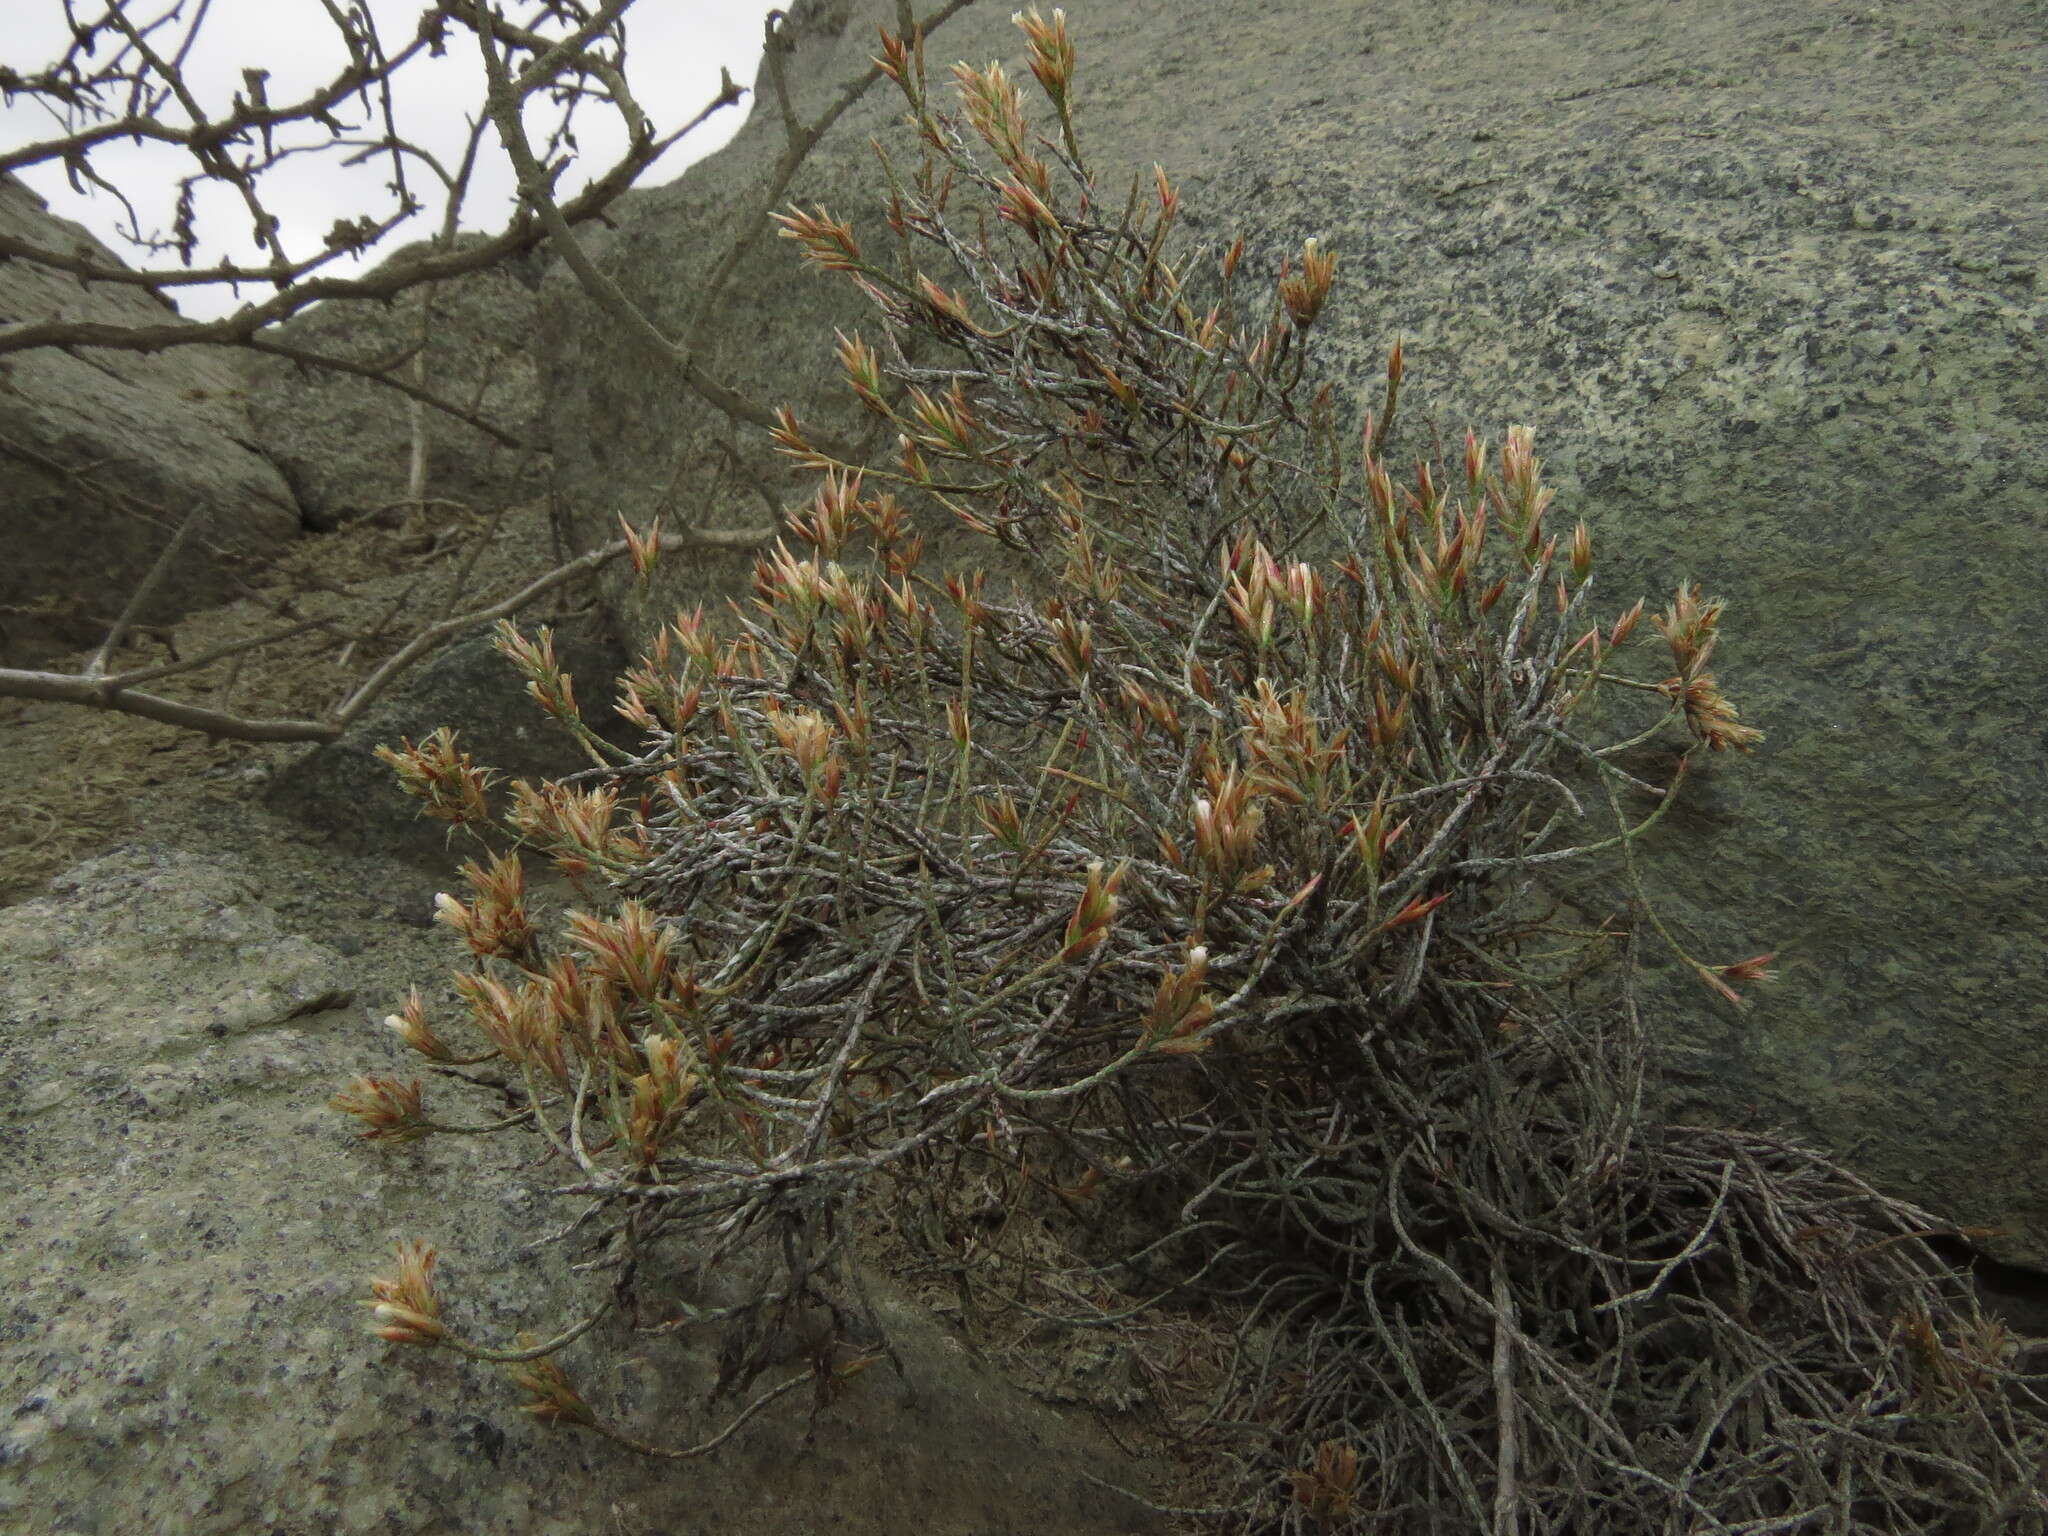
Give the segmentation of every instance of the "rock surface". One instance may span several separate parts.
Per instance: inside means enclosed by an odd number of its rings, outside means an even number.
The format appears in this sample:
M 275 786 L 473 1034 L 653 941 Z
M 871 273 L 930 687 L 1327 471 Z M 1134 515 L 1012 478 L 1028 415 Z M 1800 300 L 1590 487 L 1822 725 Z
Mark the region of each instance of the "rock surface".
M 540 261 L 529 260 L 404 293 L 395 302 L 328 300 L 277 328 L 272 339 L 297 349 L 366 366 L 383 367 L 419 347 L 424 314 L 423 378 L 415 379 L 413 362 L 402 363 L 395 373 L 460 406 L 522 443 L 517 447 L 430 407 L 422 414 L 429 445 L 426 495 L 484 511 L 529 499 L 544 481 L 543 457 L 532 444 L 538 398 L 531 342 Z M 408 493 L 413 404 L 406 396 L 369 379 L 273 356 L 249 358 L 249 410 L 257 441 L 293 487 L 308 526 L 323 530 L 401 501 Z
M 1300 0 L 1249 7 L 1073 4 L 1082 138 L 1108 188 L 1156 159 L 1182 188 L 1185 229 L 1210 240 L 1245 232 L 1257 271 L 1316 235 L 1340 253 L 1337 290 L 1320 326 L 1328 372 L 1364 408 L 1396 334 L 1407 339 L 1404 455 L 1426 449 L 1432 418 L 1448 443 L 1529 422 L 1560 493 L 1559 524 L 1590 523 L 1609 615 L 1690 577 L 1729 602 L 1718 675 L 1768 741 L 1753 759 L 1707 761 L 1645 859 L 1666 920 L 1707 960 L 1780 951 L 1781 983 L 1736 1016 L 1666 966 L 1649 998 L 1662 1030 L 1704 1052 L 1702 1074 L 1673 1095 L 1680 1114 L 1792 1124 L 1883 1185 L 1970 1224 L 1998 1225 L 2000 1257 L 2048 1266 L 2048 1121 L 2026 1109 L 2048 1088 L 2048 902 L 2048 683 L 2030 659 L 2048 553 L 2048 359 L 2048 168 L 2038 110 L 2048 70 L 2048 10 L 2039 1 L 1593 0 L 1504 6 L 1394 0 L 1368 9 Z M 811 274 L 766 234 L 693 336 L 697 278 L 747 218 L 782 140 L 778 113 L 763 107 L 727 151 L 621 205 L 617 234 L 591 239 L 603 267 L 721 379 L 828 429 L 852 423 L 831 359 L 833 328 L 876 323 L 847 284 Z M 658 371 L 557 272 L 544 291 L 545 396 L 560 495 L 586 541 L 621 507 L 738 525 L 760 521 L 760 496 L 806 495 L 758 432 L 734 431 Z M 871 136 L 914 159 L 896 99 L 879 87 L 844 116 L 797 177 L 786 200 L 827 205 L 871 239 L 882 192 Z M 799 5 L 788 71 L 804 119 L 865 67 L 887 0 Z M 930 65 L 1002 57 L 1029 84 L 1007 7 L 972 7 L 930 40 Z M 641 635 L 677 601 L 741 591 L 747 559 L 707 555 L 645 611 L 615 586 L 621 627 Z
M 42 899 L 0 911 L 0 1141 L 9 1169 L 0 1227 L 0 1530 L 85 1536 L 305 1536 L 386 1530 L 416 1536 L 652 1536 L 652 1532 L 1100 1534 L 1150 1528 L 1076 1468 L 1128 1483 L 1142 1478 L 1076 1424 L 994 1381 L 932 1316 L 884 1289 L 878 1301 L 917 1392 L 871 1369 L 805 1433 L 804 1414 L 762 1416 L 712 1459 L 679 1465 L 646 1461 L 593 1437 L 549 1430 L 518 1415 L 519 1394 L 492 1370 L 371 1340 L 358 1302 L 403 1236 L 436 1242 L 447 1321 L 493 1343 L 579 1315 L 592 1291 L 556 1250 L 522 1248 L 562 1221 L 547 1170 L 490 1138 L 444 1137 L 389 1153 L 358 1142 L 325 1100 L 358 1072 L 414 1073 L 394 1037 L 370 1021 L 448 965 L 446 939 L 424 931 L 432 884 L 400 866 L 301 850 L 275 825 L 261 857 L 138 846 L 81 865 Z M 665 1444 L 703 1435 L 712 1359 L 601 1324 L 564 1361 L 593 1406 Z M 487 1095 L 430 1088 L 449 1119 L 489 1114 Z
M 419 802 L 403 794 L 391 769 L 374 754 L 379 746 L 422 741 L 444 725 L 457 733 L 458 745 L 482 765 L 507 779 L 557 777 L 590 766 L 579 745 L 539 711 L 514 666 L 497 651 L 489 629 L 454 641 L 419 665 L 365 712 L 339 740 L 316 747 L 282 768 L 265 791 L 266 803 L 360 851 L 382 848 L 451 865 L 446 824 L 419 816 Z M 611 682 L 624 667 L 624 656 L 610 640 L 564 632 L 555 638 L 557 657 L 577 688 L 593 728 L 628 745 L 631 739 L 610 709 Z
M 277 549 L 300 529 L 298 508 L 286 481 L 253 443 L 240 362 L 222 349 L 182 346 L 152 354 L 103 348 L 28 350 L 0 355 L 0 652 L 0 662 L 26 666 L 51 653 L 97 642 L 194 507 L 205 514 L 143 618 L 162 621 L 221 600 L 246 562 Z M 86 283 L 23 259 L 0 262 L 0 329 L 59 320 L 144 328 L 179 324 L 177 315 L 141 288 Z M 0 177 L 0 232 L 39 248 L 115 266 L 121 262 L 81 226 L 48 213 L 39 197 L 13 177 Z

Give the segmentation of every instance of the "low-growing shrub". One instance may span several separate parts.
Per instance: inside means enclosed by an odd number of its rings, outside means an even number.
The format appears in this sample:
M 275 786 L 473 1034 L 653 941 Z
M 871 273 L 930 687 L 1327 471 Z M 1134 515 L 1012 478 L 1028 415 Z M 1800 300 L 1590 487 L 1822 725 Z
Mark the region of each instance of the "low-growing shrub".
M 431 1064 L 493 1065 L 527 1106 L 504 1123 L 546 1139 L 609 1297 L 555 1340 L 507 1351 L 467 1342 L 441 1316 L 428 1247 L 410 1244 L 373 1301 L 382 1337 L 514 1364 L 535 1412 L 669 1455 L 597 1416 L 554 1358 L 655 1276 L 748 1275 L 740 1300 L 699 1310 L 742 1420 L 808 1381 L 822 1399 L 887 1353 L 850 1255 L 861 1222 L 883 1223 L 946 1255 L 977 1315 L 1058 1319 L 1122 1336 L 1143 1361 L 1209 1518 L 1231 1529 L 1548 1532 L 2040 1530 L 2031 1389 L 2008 1368 L 2008 1343 L 1924 1242 L 1937 1225 L 1810 1152 L 1764 1134 L 1651 1124 L 1643 1112 L 1648 1052 L 1630 987 L 1643 902 L 1609 923 L 1583 924 L 1543 894 L 1554 865 L 1604 859 L 1622 878 L 1699 754 L 1755 744 L 1710 671 L 1722 607 L 1682 584 L 1659 616 L 1596 610 L 1589 531 L 1558 528 L 1528 430 L 1396 479 L 1387 457 L 1404 369 L 1398 345 L 1355 452 L 1308 364 L 1335 257 L 1309 240 L 1252 317 L 1243 249 L 1184 251 L 1173 238 L 1178 195 L 1160 172 L 1115 209 L 1100 200 L 1073 131 L 1073 51 L 1060 16 L 1022 19 L 1053 132 L 1038 136 L 1001 68 L 955 70 L 963 116 L 935 107 L 916 40 L 884 36 L 883 67 L 908 100 L 923 164 L 891 179 L 888 222 L 907 259 L 891 268 L 822 209 L 781 221 L 812 264 L 858 281 L 881 312 L 880 342 L 840 338 L 848 385 L 899 444 L 891 463 L 839 463 L 784 416 L 782 446 L 819 471 L 819 491 L 757 574 L 751 611 L 679 617 L 622 681 L 617 708 L 648 740 L 627 760 L 589 731 L 545 637 L 502 636 L 541 707 L 589 744 L 597 767 L 560 784 L 515 784 L 502 820 L 514 850 L 464 867 L 470 894 L 440 904 L 475 959 L 457 982 L 485 1048 L 458 1056 L 414 1000 L 392 1023 Z M 485 835 L 490 779 L 446 735 L 390 756 L 432 815 Z M 950 516 L 1008 549 L 1018 582 L 923 571 L 919 519 Z M 412 1083 L 363 1078 L 339 1102 L 392 1141 L 443 1131 Z M 598 900 L 546 937 L 528 913 L 521 854 L 548 858 Z M 1659 733 L 1684 747 L 1669 783 L 1645 783 L 1618 760 Z M 1714 966 L 1680 958 L 1732 1001 L 1771 957 Z M 797 1315 L 828 1318 L 828 1341 L 791 1368 L 782 1336 Z M 1145 1352 L 1164 1318 L 1185 1346 L 1173 1362 Z

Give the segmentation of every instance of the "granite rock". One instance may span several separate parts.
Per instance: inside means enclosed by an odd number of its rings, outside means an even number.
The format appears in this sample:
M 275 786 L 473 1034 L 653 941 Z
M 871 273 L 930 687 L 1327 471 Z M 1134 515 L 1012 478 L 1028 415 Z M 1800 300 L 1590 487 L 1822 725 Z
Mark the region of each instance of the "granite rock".
M 1181 188 L 1186 233 L 1213 242 L 1245 234 L 1250 269 L 1268 275 L 1310 235 L 1339 252 L 1336 291 L 1321 323 L 1323 368 L 1356 410 L 1374 403 L 1388 345 L 1404 337 L 1409 373 L 1396 457 L 1527 422 L 1559 489 L 1558 524 L 1590 524 L 1605 615 L 1691 579 L 1728 601 L 1717 675 L 1767 741 L 1752 758 L 1706 761 L 1643 859 L 1667 923 L 1715 963 L 1777 950 L 1782 979 L 1738 1015 L 1666 962 L 1645 997 L 1660 1038 L 1693 1051 L 1664 1104 L 1676 1116 L 1792 1126 L 1879 1183 L 1966 1224 L 2002 1227 L 1994 1254 L 2048 1266 L 2048 1119 L 2026 1108 L 2048 1090 L 2048 902 L 2048 682 L 2030 661 L 2048 552 L 2047 163 L 2039 128 L 2048 28 L 2041 1 L 1601 0 L 1489 5 L 1394 0 L 1368 8 L 1295 0 L 1251 6 L 1072 5 L 1082 140 L 1112 195 L 1156 160 Z M 849 284 L 809 272 L 762 229 L 731 290 L 698 317 L 696 276 L 748 220 L 782 139 L 774 109 L 760 106 L 733 144 L 670 185 L 633 194 L 592 249 L 633 298 L 723 380 L 826 430 L 855 424 L 832 358 L 833 330 L 876 322 Z M 544 395 L 561 506 L 580 541 L 597 539 L 618 507 L 741 526 L 808 490 L 752 429 L 735 430 L 656 367 L 558 271 L 543 290 Z M 880 87 L 844 115 L 796 177 L 786 200 L 829 207 L 874 239 L 883 185 L 869 140 L 915 159 L 898 100 Z M 804 118 L 865 67 L 887 0 L 798 6 L 786 66 Z M 690 560 L 644 605 L 616 579 L 610 597 L 621 631 L 639 641 L 679 603 L 743 591 L 747 557 Z M 1029 84 L 1008 7 L 972 7 L 929 40 L 931 65 L 1002 58 Z
M 501 430 L 499 438 L 428 406 L 421 411 L 428 444 L 426 494 L 484 512 L 530 499 L 544 480 L 544 457 L 535 442 L 537 383 L 531 344 L 540 261 L 528 258 L 407 292 L 392 300 L 329 300 L 278 326 L 271 339 L 302 351 L 378 368 L 420 352 L 424 387 Z M 400 502 L 407 496 L 414 403 L 400 392 L 361 376 L 267 355 L 249 358 L 249 409 L 257 441 L 291 483 L 309 527 L 326 530 Z M 395 373 L 413 381 L 415 362 L 404 361 Z M 401 248 L 389 260 L 413 255 L 415 248 Z
M 311 749 L 281 769 L 264 792 L 265 803 L 321 834 L 357 850 L 382 849 L 445 865 L 450 859 L 447 824 L 420 816 L 420 803 L 403 793 L 391 768 L 375 755 L 378 747 L 423 740 L 443 726 L 455 732 L 459 746 L 503 779 L 557 777 L 591 766 L 579 743 L 542 713 L 527 693 L 521 673 L 496 649 L 491 628 L 451 641 L 407 673 L 338 739 Z M 596 729 L 626 745 L 630 735 L 606 706 L 611 682 L 623 668 L 624 656 L 607 636 L 568 629 L 555 637 L 556 653 Z
M 418 1062 L 375 1020 L 452 959 L 444 936 L 422 932 L 430 890 L 403 867 L 324 854 L 311 859 L 131 846 L 76 868 L 43 898 L 0 911 L 0 1143 L 9 1167 L 0 1227 L 0 1530 L 80 1536 L 304 1536 L 392 1530 L 414 1536 L 588 1536 L 608 1532 L 986 1536 L 1150 1530 L 1130 1506 L 1074 1475 L 1078 1466 L 1127 1484 L 1144 1479 L 1090 1430 L 996 1381 L 941 1321 L 878 1279 L 869 1282 L 908 1379 L 871 1369 L 819 1415 L 766 1413 L 710 1458 L 677 1466 L 524 1418 L 500 1372 L 372 1339 L 361 1302 L 402 1238 L 434 1242 L 445 1318 L 468 1336 L 497 1343 L 583 1315 L 601 1290 L 536 1240 L 574 1214 L 545 1191 L 556 1175 L 493 1137 L 443 1137 L 391 1151 L 360 1142 L 326 1100 L 358 1073 L 419 1076 Z M 659 1443 L 686 1444 L 724 1422 L 705 1397 L 717 1369 L 711 1348 L 600 1323 L 562 1361 L 598 1410 Z M 453 1121 L 484 1119 L 493 1099 L 430 1075 L 429 1103 Z
M 202 516 L 141 618 L 163 622 L 230 596 L 238 576 L 299 532 L 299 512 L 292 490 L 253 441 L 240 361 L 223 348 L 181 344 L 152 353 L 104 347 L 34 348 L 0 355 L 0 644 L 0 662 L 19 666 L 98 641 L 191 512 Z M 90 283 L 26 259 L 0 261 L 0 335 L 9 328 L 61 320 L 138 330 L 185 324 L 170 307 L 140 287 Z M 113 266 L 126 265 L 81 226 L 50 214 L 40 198 L 13 176 L 0 176 L 0 233 L 33 248 Z

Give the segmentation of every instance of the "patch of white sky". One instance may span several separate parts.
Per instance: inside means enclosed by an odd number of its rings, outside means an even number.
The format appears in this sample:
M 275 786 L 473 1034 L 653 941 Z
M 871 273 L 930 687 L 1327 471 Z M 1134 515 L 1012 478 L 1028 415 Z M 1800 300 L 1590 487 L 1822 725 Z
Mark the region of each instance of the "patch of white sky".
M 769 5 L 756 0 L 640 0 L 627 14 L 627 79 L 636 99 L 664 136 L 697 115 L 719 95 L 722 66 L 749 93 L 684 136 L 637 183 L 658 186 L 731 140 L 749 113 Z M 300 99 L 341 72 L 347 53 L 322 0 L 136 0 L 127 0 L 126 12 L 138 25 L 177 12 L 150 40 L 159 50 L 174 51 L 204 8 L 182 74 L 203 112 L 217 120 L 229 114 L 248 70 L 266 70 L 265 93 L 273 108 Z M 278 218 L 286 255 L 294 260 L 319 253 L 336 221 L 387 218 L 397 206 L 388 154 L 351 166 L 343 149 L 289 157 L 257 183 L 266 210 Z M 451 24 L 444 57 L 416 56 L 393 77 L 393 115 L 400 134 L 452 168 L 459 164 L 472 120 L 483 111 L 484 69 L 471 32 Z M 188 150 L 154 141 L 121 138 L 94 147 L 89 164 L 132 202 L 143 237 L 169 239 L 176 216 L 178 179 L 199 169 Z M 83 180 L 75 187 L 61 162 L 43 162 L 16 172 L 59 216 L 80 222 L 131 266 L 156 270 L 179 267 L 179 253 L 137 246 L 121 200 Z M 0 64 L 29 77 L 59 59 L 70 33 L 63 0 L 0 0 Z M 261 262 L 246 204 L 232 187 L 207 182 L 195 194 L 196 266 Z M 494 134 L 488 128 L 460 221 L 464 230 L 501 230 L 512 209 L 516 178 Z M 575 160 L 555 186 L 558 196 L 569 197 L 616 158 L 626 141 L 619 115 L 598 101 L 577 110 Z M 322 274 L 349 275 L 440 229 L 447 201 L 434 172 L 415 162 L 407 171 L 408 189 L 425 206 L 364 257 L 343 256 Z M 48 103 L 18 92 L 0 100 L 0 155 L 63 136 L 68 125 Z M 396 54 L 417 32 L 422 0 L 336 0 L 337 9 L 366 8 L 387 50 Z M 187 316 L 211 319 L 269 294 L 268 284 L 243 284 L 239 294 L 223 283 L 166 289 Z M 350 97 L 335 112 L 352 136 L 382 136 L 382 121 Z M 529 103 L 527 128 L 539 147 L 554 120 L 544 102 Z M 326 137 L 316 124 L 299 124 L 282 143 L 312 144 Z M 71 0 L 81 22 L 104 14 L 103 0 Z M 163 120 L 182 126 L 190 120 L 175 103 L 163 109 Z M 512 0 L 507 13 L 523 22 L 535 7 Z M 126 111 L 125 97 L 105 102 L 117 115 Z

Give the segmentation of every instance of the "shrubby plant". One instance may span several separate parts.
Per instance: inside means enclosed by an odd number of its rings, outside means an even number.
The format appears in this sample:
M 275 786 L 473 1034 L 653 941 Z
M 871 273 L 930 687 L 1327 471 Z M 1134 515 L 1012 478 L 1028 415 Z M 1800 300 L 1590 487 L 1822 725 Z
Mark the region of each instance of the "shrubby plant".
M 848 386 L 900 445 L 889 464 L 843 463 L 785 414 L 781 444 L 819 474 L 818 492 L 758 571 L 750 611 L 679 616 L 621 682 L 617 708 L 648 740 L 627 758 L 590 731 L 546 637 L 501 636 L 541 707 L 585 742 L 598 765 L 560 784 L 515 783 L 500 818 L 512 849 L 471 864 L 440 912 L 474 957 L 457 981 L 482 1050 L 447 1044 L 415 997 L 391 1023 L 430 1064 L 495 1064 L 527 1108 L 489 1127 L 433 1119 L 417 1083 L 361 1078 L 339 1102 L 386 1140 L 518 1126 L 545 1138 L 608 1298 L 557 1338 L 508 1351 L 470 1343 L 443 1320 L 430 1247 L 409 1244 L 373 1302 L 383 1338 L 515 1365 L 533 1411 L 669 1456 L 597 1415 L 556 1357 L 610 1310 L 630 1317 L 654 1280 L 744 1273 L 745 1295 L 688 1318 L 721 1338 L 719 1391 L 746 1394 L 735 1423 L 808 1382 L 822 1401 L 887 1353 L 850 1252 L 862 1222 L 886 1221 L 946 1255 L 978 1314 L 1060 1318 L 1126 1338 L 1193 1459 L 1203 1515 L 1229 1529 L 1556 1532 L 2041 1529 L 2033 1386 L 2012 1373 L 2009 1343 L 1925 1242 L 1939 1224 L 1779 1137 L 1651 1123 L 1632 980 L 1637 920 L 1579 924 L 1543 891 L 1554 866 L 1603 860 L 1622 877 L 1699 755 L 1756 743 L 1711 672 L 1723 608 L 1683 584 L 1658 616 L 1598 610 L 1588 529 L 1560 527 L 1527 429 L 1397 479 L 1389 456 L 1404 368 L 1398 345 L 1354 455 L 1309 364 L 1336 257 L 1310 240 L 1270 288 L 1249 279 L 1244 246 L 1189 252 L 1173 239 L 1178 196 L 1162 172 L 1105 204 L 1075 136 L 1073 48 L 1059 12 L 1021 18 L 1052 125 L 1038 132 L 1001 66 L 955 69 L 961 112 L 938 109 L 916 35 L 883 37 L 882 67 L 906 98 L 922 164 L 890 171 L 893 267 L 826 210 L 789 211 L 782 226 L 813 265 L 857 281 L 880 311 L 879 338 L 840 337 Z M 446 735 L 390 756 L 430 814 L 483 835 L 491 781 Z M 975 571 L 926 573 L 919 527 L 950 516 L 1011 552 L 1014 591 Z M 549 859 L 593 899 L 547 936 L 527 910 L 522 857 Z M 1719 996 L 1767 979 L 1770 956 L 1715 965 L 1680 955 Z M 1683 745 L 1670 783 L 1644 782 L 1620 760 L 1658 735 Z M 798 1317 L 828 1320 L 801 1366 L 775 1365 Z M 1177 1365 L 1145 1351 L 1164 1319 L 1184 1345 Z

